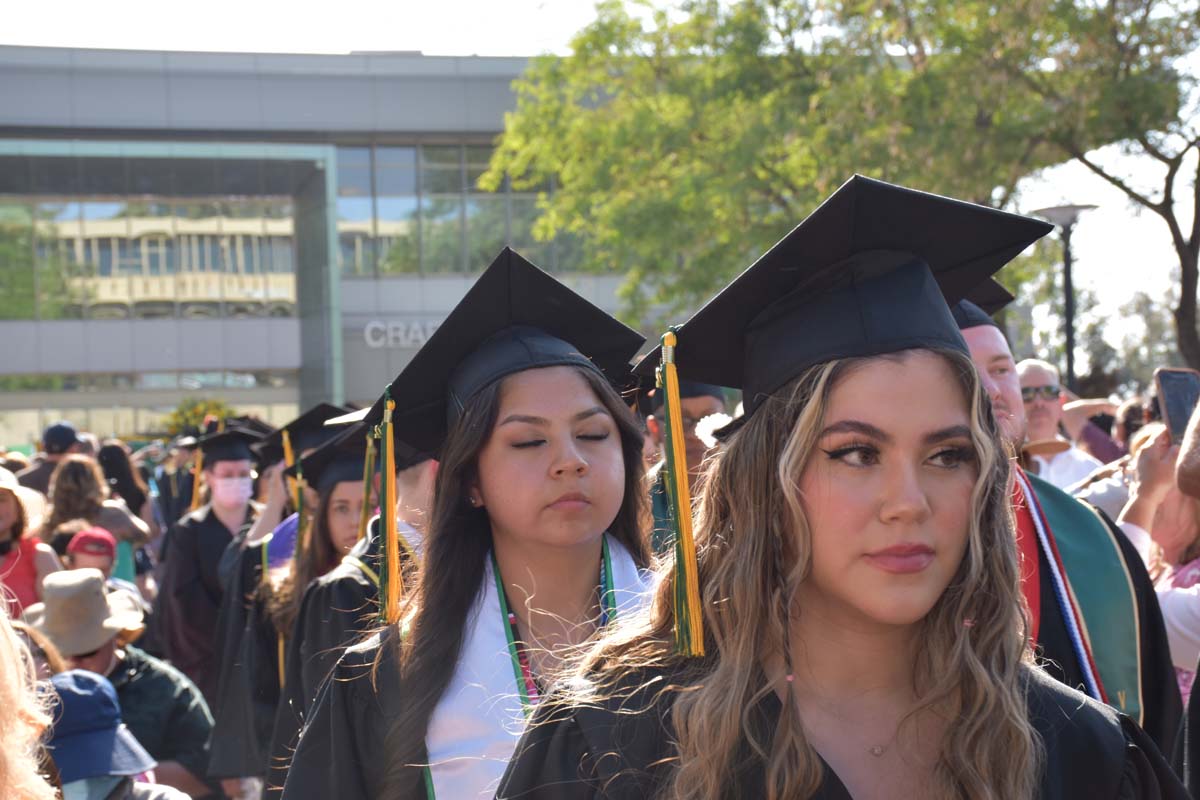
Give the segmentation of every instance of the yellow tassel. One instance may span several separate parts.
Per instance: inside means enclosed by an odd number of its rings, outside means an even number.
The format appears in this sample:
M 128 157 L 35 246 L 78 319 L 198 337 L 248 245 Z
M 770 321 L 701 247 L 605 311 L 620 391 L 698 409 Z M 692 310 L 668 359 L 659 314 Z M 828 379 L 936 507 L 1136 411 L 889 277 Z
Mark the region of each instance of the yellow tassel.
M 282 447 L 284 455 L 284 461 L 285 467 L 289 470 L 295 466 L 295 455 L 290 438 L 289 430 L 283 428 L 282 433 Z M 287 475 L 286 480 L 293 499 L 294 507 L 299 509 L 301 501 L 301 488 L 297 479 Z
M 675 578 L 676 582 L 675 620 L 677 648 L 682 655 L 696 657 L 704 655 L 703 619 L 698 580 L 698 565 L 692 527 L 691 502 L 687 468 L 679 384 L 675 360 L 676 333 L 669 331 L 662 338 L 662 362 L 659 375 L 660 382 L 666 394 L 665 402 L 668 427 L 667 456 L 671 461 L 667 474 L 676 508 Z
M 395 451 L 393 434 L 391 428 L 391 419 L 396 404 L 389 398 L 385 405 L 382 443 L 384 458 L 385 501 L 381 505 L 381 513 L 384 525 L 387 588 L 386 589 L 387 607 L 385 611 L 385 619 L 390 625 L 398 621 L 400 609 L 401 578 L 397 520 L 396 515 Z
M 364 463 L 363 490 L 363 504 L 359 522 L 357 539 L 361 540 L 366 536 L 371 512 L 370 498 L 371 494 L 371 479 L 375 469 L 375 438 L 372 432 L 368 432 L 366 436 L 367 442 Z
M 203 461 L 203 450 L 197 449 L 192 471 L 193 483 L 193 489 L 191 501 L 191 510 L 195 511 L 201 506 L 201 488 L 200 483 Z
M 285 636 L 281 633 L 277 633 L 277 640 L 278 679 L 281 690 L 285 686 L 286 674 L 286 641 Z

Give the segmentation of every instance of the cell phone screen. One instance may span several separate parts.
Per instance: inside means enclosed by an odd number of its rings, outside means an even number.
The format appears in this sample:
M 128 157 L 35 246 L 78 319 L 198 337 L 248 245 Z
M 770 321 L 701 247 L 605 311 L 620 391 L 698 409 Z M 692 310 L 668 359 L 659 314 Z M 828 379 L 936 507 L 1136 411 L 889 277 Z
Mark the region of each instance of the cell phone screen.
M 1159 386 L 1160 402 L 1174 442 L 1181 442 L 1189 420 L 1200 396 L 1200 374 L 1187 370 L 1169 370 L 1163 369 L 1156 374 L 1156 380 Z

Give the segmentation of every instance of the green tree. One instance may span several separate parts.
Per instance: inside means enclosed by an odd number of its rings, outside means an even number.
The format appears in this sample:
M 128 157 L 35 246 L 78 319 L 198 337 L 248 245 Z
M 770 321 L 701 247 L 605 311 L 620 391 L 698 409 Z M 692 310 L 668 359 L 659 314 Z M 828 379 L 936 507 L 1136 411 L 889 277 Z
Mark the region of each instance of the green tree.
M 556 192 L 540 195 L 536 235 L 544 241 L 565 233 L 580 241 L 583 261 L 591 269 L 626 272 L 625 300 L 642 321 L 653 307 L 675 315 L 711 293 L 795 224 L 854 172 L 998 206 L 1011 206 L 1019 179 L 1066 157 L 1044 133 L 1058 111 L 1034 97 L 1022 78 L 988 66 L 994 49 L 1037 52 L 1043 28 L 1056 35 L 1062 23 L 1056 6 L 999 11 L 982 3 L 868 2 L 826 5 L 810 0 L 686 0 L 675 8 L 650 8 L 648 21 L 634 16 L 617 0 L 600 3 L 596 20 L 572 39 L 570 56 L 536 58 L 515 86 L 518 99 L 481 186 L 495 189 L 508 174 L 518 191 L 553 183 Z M 1126 130 L 1101 121 L 1079 132 L 1084 149 L 1126 138 Z M 1176 76 L 1165 73 L 1147 83 L 1157 96 L 1176 86 Z
M 1200 40 L 1200 4 L 1193 0 L 1111 0 L 1103 3 L 1056 0 L 1012 0 L 1000 4 L 969 0 L 883 0 L 858 4 L 857 13 L 864 19 L 880 20 L 873 32 L 875 44 L 911 53 L 955 51 L 971 55 L 972 72 L 984 86 L 1003 85 L 1015 100 L 1011 107 L 1039 123 L 1033 132 L 1042 152 L 1049 148 L 1053 160 L 1073 159 L 1122 192 L 1137 206 L 1149 210 L 1163 221 L 1178 258 L 1180 288 L 1172 312 L 1179 351 L 1188 365 L 1200 369 L 1200 335 L 1197 331 L 1198 254 L 1200 250 L 1200 134 L 1196 79 L 1186 71 L 1184 60 L 1194 55 Z M 1113 150 L 1135 158 L 1121 163 L 1138 165 L 1140 175 L 1150 166 L 1158 177 L 1142 181 L 1113 162 Z M 1096 153 L 1097 144 L 1113 142 L 1116 147 Z
M 167 417 L 164 422 L 167 433 L 171 435 L 176 435 L 191 430 L 202 429 L 205 419 L 210 416 L 220 419 L 225 419 L 236 415 L 236 411 L 222 399 L 214 398 L 190 397 L 184 399 Z

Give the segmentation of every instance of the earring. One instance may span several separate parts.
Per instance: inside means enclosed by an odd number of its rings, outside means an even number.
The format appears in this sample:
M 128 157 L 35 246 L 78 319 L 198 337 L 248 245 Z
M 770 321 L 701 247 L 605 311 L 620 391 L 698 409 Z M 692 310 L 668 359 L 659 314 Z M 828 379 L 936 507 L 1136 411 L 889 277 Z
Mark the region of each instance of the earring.
M 473 496 L 469 498 L 469 502 L 471 506 L 477 508 L 480 506 L 481 502 L 477 497 Z

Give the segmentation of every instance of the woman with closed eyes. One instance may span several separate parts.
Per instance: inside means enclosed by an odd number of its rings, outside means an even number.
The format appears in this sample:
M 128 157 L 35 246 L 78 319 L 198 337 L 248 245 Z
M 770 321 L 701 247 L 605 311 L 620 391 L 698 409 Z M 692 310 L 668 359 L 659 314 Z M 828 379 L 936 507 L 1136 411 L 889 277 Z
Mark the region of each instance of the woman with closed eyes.
M 565 656 L 614 620 L 634 611 L 644 594 L 641 571 L 648 565 L 642 436 L 636 422 L 606 376 L 623 374 L 643 339 L 506 248 L 387 391 L 366 419 L 392 428 L 397 439 L 439 458 L 432 515 L 425 534 L 417 580 L 398 608 L 383 609 L 395 621 L 343 657 L 312 709 L 285 783 L 284 798 L 492 798 L 524 724 Z

